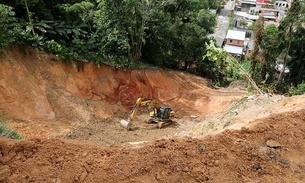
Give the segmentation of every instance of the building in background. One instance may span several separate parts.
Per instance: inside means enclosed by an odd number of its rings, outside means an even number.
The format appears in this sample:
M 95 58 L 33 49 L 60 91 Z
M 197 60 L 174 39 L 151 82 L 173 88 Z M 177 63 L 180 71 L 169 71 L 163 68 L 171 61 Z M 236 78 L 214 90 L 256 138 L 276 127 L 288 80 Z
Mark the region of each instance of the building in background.
M 238 59 L 241 59 L 244 51 L 245 43 L 246 32 L 242 31 L 232 30 L 228 30 L 228 32 L 225 41 L 224 50 L 228 53 L 234 57 Z

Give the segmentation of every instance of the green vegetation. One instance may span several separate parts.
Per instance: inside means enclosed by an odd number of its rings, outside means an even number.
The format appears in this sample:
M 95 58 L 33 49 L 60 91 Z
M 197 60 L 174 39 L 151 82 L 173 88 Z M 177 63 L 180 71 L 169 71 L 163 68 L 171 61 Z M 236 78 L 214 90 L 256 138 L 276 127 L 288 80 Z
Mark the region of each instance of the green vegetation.
M 205 52 L 204 43 L 210 39 L 206 36 L 213 32 L 216 21 L 216 16 L 210 10 L 220 7 L 221 0 L 180 0 L 168 1 L 116 0 L 58 0 L 54 1 L 40 0 L 34 0 L 30 1 L 22 0 L 3 0 L 0 9 L 0 22 L 3 26 L 0 29 L 0 47 L 8 46 L 14 44 L 34 46 L 54 54 L 66 61 L 75 60 L 88 60 L 98 64 L 105 62 L 122 67 L 138 66 L 142 61 L 149 65 L 153 65 L 175 69 L 187 70 L 193 65 L 197 63 Z M 8 37 L 13 38 L 8 40 Z
M 231 10 L 228 15 L 229 19 L 229 23 L 228 30 L 231 29 L 232 29 L 233 25 L 233 19 L 234 21 L 233 17 L 234 19 L 234 14 L 233 10 Z
M 284 93 L 288 93 L 293 94 L 296 87 L 304 81 L 305 77 L 305 49 L 304 44 L 299 44 L 305 42 L 305 30 L 304 26 L 305 18 L 305 2 L 301 0 L 295 0 L 287 13 L 286 17 L 282 19 L 279 26 L 271 25 L 264 27 L 264 21 L 262 17 L 257 20 L 254 26 L 254 47 L 250 55 L 251 62 L 251 76 L 259 86 L 269 92 Z M 289 73 L 284 72 L 287 67 L 289 68 Z M 280 66 L 284 67 L 281 69 L 276 69 Z
M 18 40 L 18 37 L 21 32 L 20 26 L 21 25 L 17 24 L 17 19 L 15 16 L 15 12 L 14 12 L 12 7 L 1 4 L 0 5 L 0 47 L 6 47 L 15 42 Z
M 4 115 L 0 113 L 0 136 L 2 136 L 14 139 L 20 139 L 22 138 L 20 134 L 14 130 L 13 129 L 9 129 L 5 123 L 6 120 Z
M 302 83 L 297 85 L 297 87 L 292 86 L 289 90 L 289 94 L 292 95 L 300 95 L 305 94 L 305 82 L 303 81 Z
M 20 134 L 14 130 L 13 129 L 9 129 L 5 123 L 6 119 L 5 121 L 5 118 L 3 114 L 0 114 L 0 136 L 2 136 L 14 139 L 20 139 L 22 138 Z
M 247 21 L 243 20 L 240 21 L 240 25 L 242 28 L 246 28 L 248 25 Z
M 206 44 L 207 49 L 207 53 L 208 54 L 204 55 L 203 59 L 208 59 L 214 61 L 222 73 L 221 74 L 225 80 L 224 79 L 220 80 L 225 83 L 220 83 L 222 84 L 226 84 L 225 82 L 230 82 L 234 80 L 244 80 L 248 81 L 251 87 L 252 87 L 260 93 L 262 93 L 261 89 L 258 87 L 256 83 L 252 78 L 247 69 L 247 64 L 242 64 L 236 59 L 228 54 L 227 53 L 223 48 L 218 48 L 216 47 L 214 42 L 210 40 L 210 44 Z
M 0 123 L 0 136 L 3 136 L 8 137 L 14 139 L 21 139 L 21 135 L 14 130 L 7 128 L 7 127 L 4 123 Z

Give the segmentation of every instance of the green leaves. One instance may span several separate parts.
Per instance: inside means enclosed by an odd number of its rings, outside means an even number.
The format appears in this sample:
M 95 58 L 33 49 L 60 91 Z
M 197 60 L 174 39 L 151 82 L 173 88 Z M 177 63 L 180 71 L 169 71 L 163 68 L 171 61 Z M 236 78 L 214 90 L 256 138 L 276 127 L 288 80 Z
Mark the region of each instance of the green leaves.
M 167 67 L 191 71 L 195 71 L 205 51 L 205 43 L 208 39 L 207 34 L 213 31 L 213 28 L 216 22 L 215 16 L 207 9 L 219 3 L 217 2 L 205 0 L 163 0 L 159 1 L 147 0 L 100 0 L 96 1 L 86 0 L 58 0 L 54 1 L 38 0 L 29 1 L 19 0 L 11 1 L 5 0 L 6 3 L 12 4 L 18 14 L 19 25 L 23 28 L 15 41 L 36 46 L 62 56 L 62 58 L 67 58 L 94 59 L 94 62 L 99 62 L 105 58 L 122 58 L 124 66 L 133 64 L 126 64 L 126 59 L 130 62 L 136 62 L 143 60 L 149 63 Z M 6 15 L 14 15 L 11 8 Z M 26 10 L 25 3 L 28 3 L 28 11 Z M 32 22 L 29 23 L 29 17 L 26 15 L 30 15 Z M 1 19 L 9 22 L 12 23 L 9 19 Z M 28 33 L 32 30 L 32 36 Z M 1 11 L 3 13 L 7 11 Z
M 242 79 L 241 78 L 243 75 L 255 89 L 260 93 L 262 93 L 261 89 L 258 87 L 256 83 L 249 74 L 247 70 L 233 57 L 226 52 L 225 52 L 223 48 L 220 48 L 216 47 L 214 41 L 210 41 L 210 45 L 206 44 L 207 48 L 207 53 L 203 58 L 204 61 L 206 58 L 210 60 L 214 60 L 217 64 L 218 68 L 219 68 L 221 73 L 222 71 L 226 72 L 222 75 L 230 81 L 238 79 Z M 221 80 L 219 81 L 221 81 L 225 83 L 225 81 Z
M 227 56 L 227 54 L 223 48 L 217 47 L 215 46 L 215 42 L 212 40 L 210 40 L 209 44 L 207 43 L 205 43 L 207 51 L 205 55 L 203 56 L 203 60 L 207 59 L 206 58 L 217 63 L 218 65 L 222 65 L 225 64 Z
M 206 30 L 208 31 L 206 32 L 212 33 L 214 30 L 214 28 L 216 24 L 216 15 L 211 12 L 210 10 L 202 9 L 198 12 L 197 18 L 196 16 L 197 24 L 202 27 Z
M 147 4 L 143 2 L 136 0 L 110 1 L 106 1 L 101 0 L 99 3 L 99 8 L 100 10 L 96 12 L 96 17 L 95 22 L 97 26 L 98 30 L 102 36 L 102 41 L 105 45 L 103 52 L 107 54 L 114 54 L 118 53 L 122 56 L 130 57 L 134 61 L 139 59 L 141 55 L 143 40 L 145 40 L 145 24 L 147 16 L 146 17 L 145 11 L 149 8 Z
M 297 87 L 291 87 L 289 90 L 289 94 L 292 95 L 301 95 L 305 94 L 305 83 L 303 80 L 303 82 L 297 85 Z
M 0 5 L 0 47 L 4 47 L 8 46 L 17 40 L 17 36 L 21 31 L 20 27 L 17 23 L 17 20 L 15 16 L 15 12 L 14 12 L 12 7 L 1 4 Z

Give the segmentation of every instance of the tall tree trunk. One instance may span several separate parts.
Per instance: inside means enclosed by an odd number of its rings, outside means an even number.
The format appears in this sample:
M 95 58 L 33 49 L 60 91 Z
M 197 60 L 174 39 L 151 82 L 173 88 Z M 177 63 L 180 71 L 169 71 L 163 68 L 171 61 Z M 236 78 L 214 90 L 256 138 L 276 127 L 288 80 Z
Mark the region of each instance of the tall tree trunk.
M 284 78 L 285 70 L 287 65 L 288 59 L 288 55 L 290 51 L 292 35 L 293 22 L 291 22 L 289 26 L 288 35 L 288 43 L 286 51 L 284 58 L 283 68 L 281 72 L 280 73 L 277 84 L 278 89 L 279 88 L 281 88 L 282 82 L 283 76 Z
M 262 61 L 261 71 L 260 75 L 261 81 L 264 81 L 266 79 L 267 67 L 267 63 L 266 58 L 263 58 Z

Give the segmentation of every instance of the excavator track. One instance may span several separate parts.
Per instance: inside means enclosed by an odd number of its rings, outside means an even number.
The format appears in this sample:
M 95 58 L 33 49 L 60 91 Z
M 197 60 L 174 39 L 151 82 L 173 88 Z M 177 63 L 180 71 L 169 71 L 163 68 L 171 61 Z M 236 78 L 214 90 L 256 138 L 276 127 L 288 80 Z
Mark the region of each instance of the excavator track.
M 169 120 L 165 122 L 159 121 L 158 124 L 158 128 L 160 129 L 171 124 L 172 122 L 172 120 Z
M 151 118 L 153 119 L 149 119 L 147 122 L 148 124 L 152 124 L 153 123 L 157 124 L 157 127 L 160 129 L 171 124 L 172 122 L 173 121 L 169 119 L 165 120 L 161 120 L 161 121 L 157 119 Z

